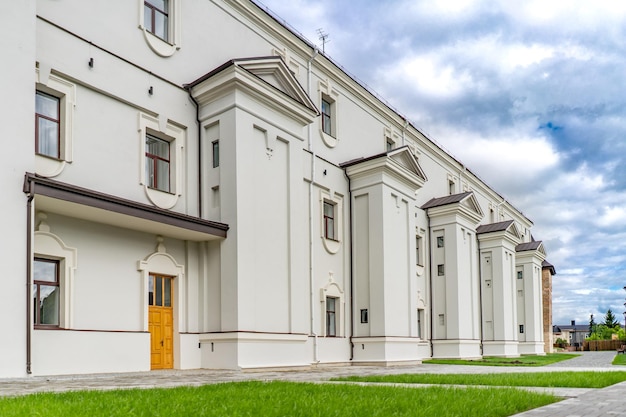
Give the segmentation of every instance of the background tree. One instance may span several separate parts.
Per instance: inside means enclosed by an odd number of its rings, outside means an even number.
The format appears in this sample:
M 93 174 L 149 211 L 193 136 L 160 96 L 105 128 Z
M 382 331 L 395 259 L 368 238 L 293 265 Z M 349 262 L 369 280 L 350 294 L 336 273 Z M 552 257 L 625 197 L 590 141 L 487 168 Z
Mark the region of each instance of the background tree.
M 617 321 L 615 316 L 611 309 L 608 309 L 606 314 L 604 318 L 604 325 L 605 325 L 610 328 L 615 328 L 613 327 L 619 326 L 619 322 Z
M 589 329 L 588 331 L 590 336 L 591 335 L 595 332 L 596 325 L 593 314 L 590 314 Z

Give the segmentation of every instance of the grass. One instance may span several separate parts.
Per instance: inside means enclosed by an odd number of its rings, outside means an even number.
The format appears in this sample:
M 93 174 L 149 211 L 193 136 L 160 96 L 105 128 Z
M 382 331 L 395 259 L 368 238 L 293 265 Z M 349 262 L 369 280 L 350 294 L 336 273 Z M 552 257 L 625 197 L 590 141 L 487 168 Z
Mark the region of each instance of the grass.
M 560 372 L 489 374 L 407 374 L 393 375 L 334 378 L 333 380 L 368 382 L 431 384 L 474 385 L 499 386 L 554 387 L 579 388 L 603 388 L 626 380 L 626 372 L 569 372 Z
M 517 358 L 489 357 L 485 357 L 481 359 L 471 360 L 449 359 L 436 359 L 424 360 L 423 363 L 438 364 L 465 365 L 499 366 L 542 366 L 570 359 L 580 355 L 579 354 L 561 353 L 551 353 L 544 355 L 523 355 Z
M 616 355 L 612 363 L 614 365 L 626 365 L 626 354 L 616 354 Z
M 510 388 L 475 388 L 459 389 L 442 387 L 412 388 L 278 382 L 240 382 L 168 389 L 69 392 L 60 394 L 46 393 L 10 398 L 0 398 L 0 416 L 6 417 L 25 416 L 62 416 L 66 417 L 89 416 L 148 416 L 153 417 L 168 416 L 301 416 L 417 416 L 424 417 L 481 416 L 492 417 L 507 416 L 559 401 L 554 396 Z

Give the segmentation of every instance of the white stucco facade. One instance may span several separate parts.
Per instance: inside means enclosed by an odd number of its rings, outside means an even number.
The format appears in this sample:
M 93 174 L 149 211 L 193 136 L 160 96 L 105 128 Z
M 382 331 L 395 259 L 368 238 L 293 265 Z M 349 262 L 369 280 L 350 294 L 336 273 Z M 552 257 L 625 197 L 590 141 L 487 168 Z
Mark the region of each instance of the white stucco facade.
M 0 296 L 0 327 L 9 342 L 0 344 L 0 377 L 58 374 L 145 371 L 158 367 L 228 369 L 318 366 L 328 364 L 380 364 L 417 363 L 426 358 L 469 358 L 543 353 L 541 270 L 546 250 L 531 235 L 532 221 L 316 49 L 248 0 L 169 0 L 166 36 L 150 26 L 144 0 L 113 0 L 106 2 L 28 0 L 11 3 L 0 19 L 8 34 L 0 42 L 9 64 L 0 69 L 0 85 L 12 100 L 4 104 L 0 138 L 11 152 L 0 173 L 3 200 L 1 260 L 4 266 Z M 44 131 L 32 122 L 40 114 L 34 103 L 37 92 L 58 100 L 58 155 L 45 155 L 33 139 Z M 168 150 L 158 163 L 147 141 L 159 143 Z M 55 273 L 44 276 L 41 267 Z

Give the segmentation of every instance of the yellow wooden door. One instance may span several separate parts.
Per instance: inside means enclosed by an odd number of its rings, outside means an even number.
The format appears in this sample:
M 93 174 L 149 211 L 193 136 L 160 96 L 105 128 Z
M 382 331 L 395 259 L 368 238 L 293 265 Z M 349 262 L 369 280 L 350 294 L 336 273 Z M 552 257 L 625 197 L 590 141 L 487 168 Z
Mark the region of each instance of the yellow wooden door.
M 172 277 L 161 276 L 157 275 L 150 275 L 148 300 L 149 304 L 148 308 L 149 318 L 149 330 L 151 338 L 151 369 L 173 369 L 173 332 Z

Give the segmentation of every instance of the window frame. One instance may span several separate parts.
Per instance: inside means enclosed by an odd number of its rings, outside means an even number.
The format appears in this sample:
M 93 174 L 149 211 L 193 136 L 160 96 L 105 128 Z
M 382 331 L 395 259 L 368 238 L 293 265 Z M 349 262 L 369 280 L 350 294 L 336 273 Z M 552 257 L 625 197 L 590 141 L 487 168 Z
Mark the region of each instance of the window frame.
M 59 119 L 58 130 L 58 140 L 57 144 L 58 152 L 58 156 L 51 156 L 38 152 L 38 121 L 36 107 L 33 108 L 34 122 L 36 126 L 34 151 L 35 159 L 35 173 L 40 176 L 49 178 L 59 175 L 64 169 L 67 163 L 71 163 L 73 158 L 73 117 L 76 93 L 76 85 L 58 76 L 52 72 L 51 68 L 40 63 L 35 69 L 36 79 L 34 91 L 34 105 L 36 105 L 37 95 L 41 94 L 58 99 L 58 115 Z
M 167 10 L 162 10 L 155 5 L 151 3 L 151 0 L 144 0 L 144 26 L 145 24 L 145 14 L 146 8 L 150 9 L 150 22 L 151 28 L 146 27 L 146 30 L 153 35 L 164 41 L 169 43 L 170 33 L 170 21 L 169 17 L 170 13 L 170 0 L 164 0 Z M 165 28 L 166 32 L 164 38 L 156 33 L 156 13 L 159 13 L 164 16 L 165 20 Z
M 338 337 L 338 315 L 337 306 L 340 301 L 339 297 L 327 296 L 325 304 L 326 308 L 326 331 L 325 333 L 326 337 Z M 329 300 L 332 300 L 333 309 L 331 311 L 329 308 Z M 331 333 L 331 320 L 333 324 L 333 330 Z
M 138 17 L 138 27 L 143 33 L 145 42 L 154 53 L 161 57 L 170 57 L 181 48 L 182 33 L 181 30 L 181 4 L 182 0 L 167 0 L 167 10 L 162 10 L 145 0 L 138 0 L 137 5 L 139 10 Z M 146 8 L 153 10 L 158 10 L 167 15 L 167 25 L 166 23 L 167 37 L 164 39 L 154 32 L 155 26 L 151 11 L 150 21 L 152 28 L 146 27 Z
M 330 240 L 337 242 L 338 241 L 337 230 L 337 224 L 336 220 L 337 216 L 337 205 L 335 202 L 324 200 L 323 203 L 323 220 L 324 238 Z M 327 207 L 331 208 L 332 217 L 327 214 Z M 329 233 L 329 223 L 331 223 L 330 232 L 333 233 Z
M 156 154 L 149 153 L 146 148 L 145 155 L 146 183 L 149 188 L 169 193 L 172 194 L 172 179 L 171 175 L 172 167 L 171 157 L 172 151 L 172 143 L 155 135 L 147 132 L 145 136 L 146 144 L 147 145 L 148 140 L 152 140 L 167 144 L 167 158 Z M 167 170 L 168 184 L 167 189 L 160 187 L 158 179 L 159 177 L 159 161 L 167 163 Z M 149 160 L 151 160 L 152 170 L 153 176 L 151 178 L 148 174 Z
M 35 329 L 42 329 L 61 328 L 61 286 L 60 273 L 61 271 L 60 260 L 44 258 L 37 256 L 33 258 L 33 263 L 40 262 L 51 263 L 55 265 L 55 281 L 47 281 L 35 279 L 35 268 L 33 268 L 33 277 L 31 291 L 31 296 L 33 299 L 33 313 L 32 322 Z M 56 311 L 57 323 L 55 324 L 41 323 L 41 308 L 38 307 L 41 305 L 41 286 L 56 287 L 57 289 L 57 302 Z
M 321 119 L 321 126 L 322 132 L 332 137 L 336 137 L 333 133 L 333 129 L 334 125 L 332 107 L 334 103 L 332 100 L 325 95 L 322 95 L 321 103 L 320 107 Z
M 219 167 L 220 162 L 219 147 L 219 140 L 216 140 L 212 142 L 212 167 L 215 168 Z
M 37 105 L 35 108 L 35 152 L 37 155 L 56 159 L 57 160 L 61 160 L 61 148 L 62 144 L 61 139 L 62 120 L 61 113 L 61 98 L 55 95 L 47 93 L 38 88 L 36 90 L 36 102 L 39 96 L 46 97 L 54 100 L 56 104 L 56 108 L 57 120 L 51 117 L 37 112 Z M 40 148 L 40 140 L 41 138 L 39 128 L 39 119 L 41 118 L 53 122 L 56 126 L 56 154 L 54 155 L 42 152 Z

